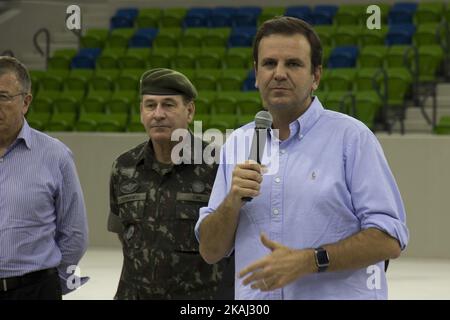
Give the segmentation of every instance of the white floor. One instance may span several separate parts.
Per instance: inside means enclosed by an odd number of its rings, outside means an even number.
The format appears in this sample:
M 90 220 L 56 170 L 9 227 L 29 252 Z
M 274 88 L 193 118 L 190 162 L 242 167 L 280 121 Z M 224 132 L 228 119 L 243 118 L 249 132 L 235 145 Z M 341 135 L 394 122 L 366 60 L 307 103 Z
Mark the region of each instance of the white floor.
M 391 261 L 388 272 L 389 294 L 389 299 L 395 300 L 414 299 L 450 299 L 450 259 L 415 259 L 402 257 L 396 260 Z M 114 249 L 92 248 L 86 254 L 80 264 L 81 275 L 90 277 L 89 282 L 71 294 L 64 296 L 65 300 L 108 300 L 113 298 L 117 285 L 121 270 L 122 262 L 122 255 L 120 250 Z

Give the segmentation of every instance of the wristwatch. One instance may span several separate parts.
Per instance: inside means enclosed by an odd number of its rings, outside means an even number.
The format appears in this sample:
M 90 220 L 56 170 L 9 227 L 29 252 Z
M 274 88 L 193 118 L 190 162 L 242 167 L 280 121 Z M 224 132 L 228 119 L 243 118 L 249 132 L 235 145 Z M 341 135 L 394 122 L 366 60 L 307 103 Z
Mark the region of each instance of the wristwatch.
M 321 272 L 322 272 L 326 271 L 329 265 L 329 258 L 328 253 L 324 248 L 320 247 L 315 249 L 315 259 L 319 274 Z

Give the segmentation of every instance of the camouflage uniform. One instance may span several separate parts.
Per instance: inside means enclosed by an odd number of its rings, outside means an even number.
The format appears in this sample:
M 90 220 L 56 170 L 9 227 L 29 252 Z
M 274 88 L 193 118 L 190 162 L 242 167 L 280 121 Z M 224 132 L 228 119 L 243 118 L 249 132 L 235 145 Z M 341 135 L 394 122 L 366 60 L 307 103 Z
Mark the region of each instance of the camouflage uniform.
M 198 217 L 200 207 L 207 205 L 217 170 L 217 165 L 197 164 L 164 165 L 156 161 L 151 142 L 146 142 L 119 156 L 113 165 L 110 183 L 110 201 L 111 211 L 108 224 L 108 230 L 118 233 L 123 248 L 124 262 L 119 284 L 115 299 L 210 299 L 214 297 L 224 269 L 226 260 L 214 265 L 208 265 L 199 254 L 198 244 L 194 232 L 194 227 Z

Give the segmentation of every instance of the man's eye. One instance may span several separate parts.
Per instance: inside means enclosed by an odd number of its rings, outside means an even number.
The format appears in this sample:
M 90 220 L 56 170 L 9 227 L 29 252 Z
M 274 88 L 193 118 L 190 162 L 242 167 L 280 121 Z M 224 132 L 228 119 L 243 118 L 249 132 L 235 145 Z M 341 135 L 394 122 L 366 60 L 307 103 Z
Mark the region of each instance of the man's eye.
M 288 66 L 294 67 L 298 67 L 301 65 L 299 63 L 295 62 L 292 62 L 288 63 Z
M 274 66 L 275 64 L 275 62 L 273 61 L 267 61 L 263 63 L 263 66 Z
M 0 101 L 5 101 L 9 99 L 10 98 L 6 95 L 2 95 L 4 94 L 0 95 Z

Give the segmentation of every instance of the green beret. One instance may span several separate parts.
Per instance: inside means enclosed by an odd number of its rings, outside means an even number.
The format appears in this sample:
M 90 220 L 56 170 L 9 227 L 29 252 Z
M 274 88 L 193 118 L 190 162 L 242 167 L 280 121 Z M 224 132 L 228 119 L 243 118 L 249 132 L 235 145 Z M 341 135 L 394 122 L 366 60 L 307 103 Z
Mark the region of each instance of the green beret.
M 197 90 L 187 77 L 181 73 L 170 69 L 160 68 L 156 68 L 145 72 L 142 76 L 140 82 L 140 95 L 182 95 L 194 100 L 197 96 Z

